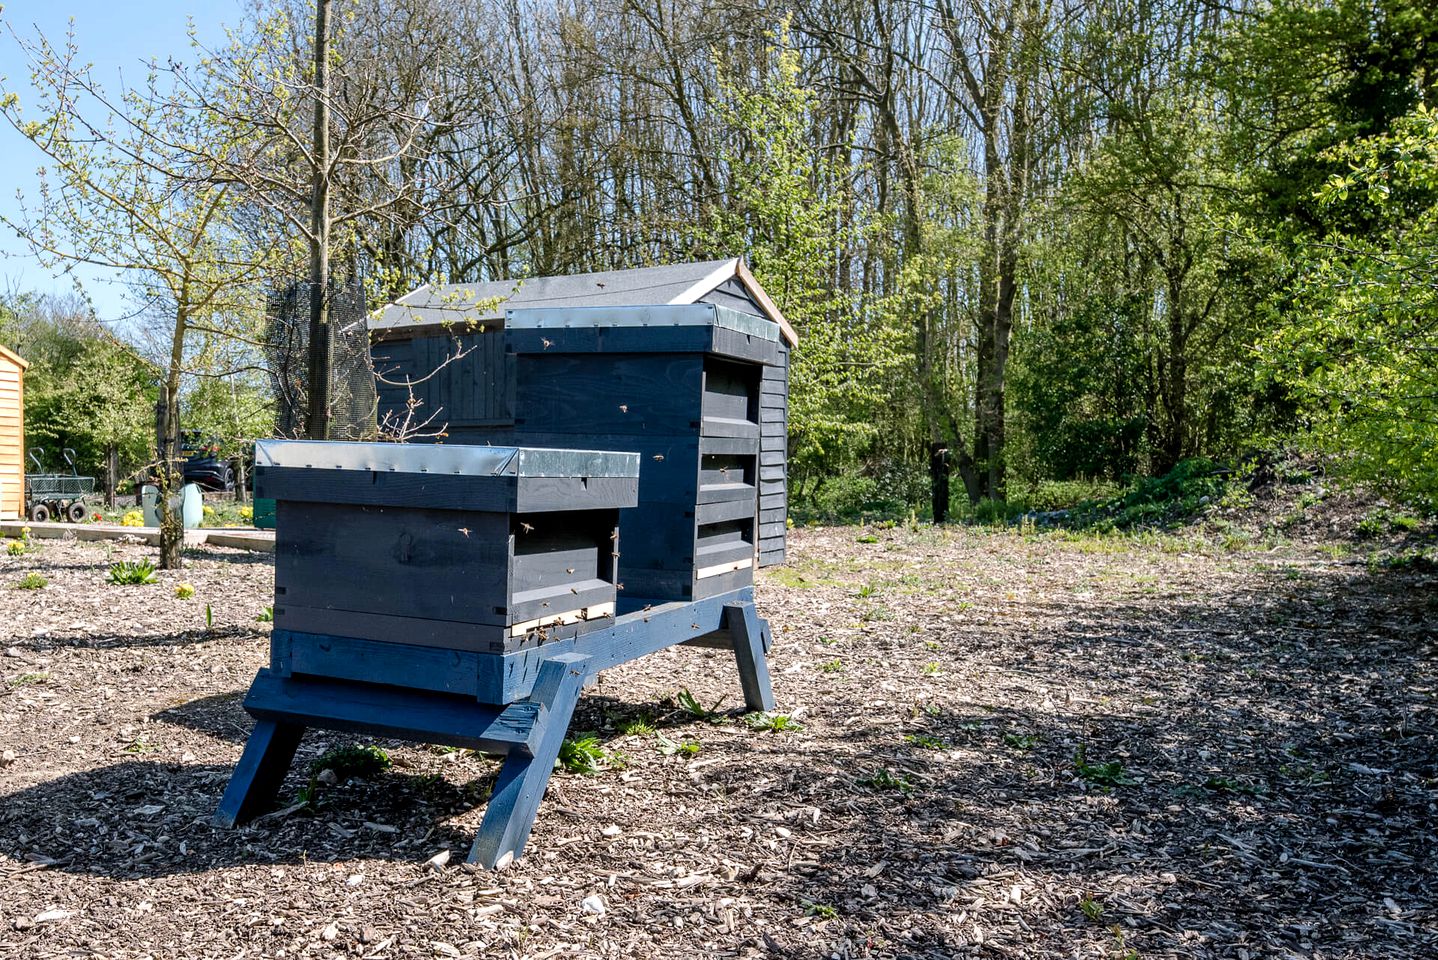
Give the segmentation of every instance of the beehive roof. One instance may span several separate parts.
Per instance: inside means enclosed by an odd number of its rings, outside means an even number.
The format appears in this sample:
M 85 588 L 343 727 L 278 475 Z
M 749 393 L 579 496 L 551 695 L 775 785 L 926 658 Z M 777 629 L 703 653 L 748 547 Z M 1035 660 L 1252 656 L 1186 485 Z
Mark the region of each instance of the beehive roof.
M 739 257 L 729 259 L 562 276 L 456 284 L 424 285 L 383 308 L 370 320 L 371 331 L 397 331 L 409 328 L 457 323 L 499 323 L 508 310 L 543 308 L 674 305 L 700 302 L 723 287 L 738 285 L 761 314 L 779 325 L 785 340 L 792 345 L 798 340 L 793 330 Z

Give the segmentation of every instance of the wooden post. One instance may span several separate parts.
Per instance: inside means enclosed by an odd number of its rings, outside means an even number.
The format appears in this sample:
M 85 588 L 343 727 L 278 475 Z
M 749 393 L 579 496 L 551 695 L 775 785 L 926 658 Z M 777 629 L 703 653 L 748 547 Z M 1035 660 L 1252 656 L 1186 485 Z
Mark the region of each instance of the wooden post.
M 468 860 L 490 869 L 501 868 L 520 855 L 531 831 L 536 814 L 587 675 L 589 657 L 567 653 L 544 662 L 528 702 L 541 706 L 532 755 L 519 750 L 510 750 L 501 768 L 483 820 Z
M 305 728 L 299 724 L 262 719 L 256 723 L 212 821 L 215 826 L 231 828 L 260 814 L 272 805 L 295 754 Z
M 776 709 L 766 658 L 768 623 L 759 617 L 752 602 L 725 604 L 724 620 L 731 635 L 746 708 L 749 712 L 767 712 Z

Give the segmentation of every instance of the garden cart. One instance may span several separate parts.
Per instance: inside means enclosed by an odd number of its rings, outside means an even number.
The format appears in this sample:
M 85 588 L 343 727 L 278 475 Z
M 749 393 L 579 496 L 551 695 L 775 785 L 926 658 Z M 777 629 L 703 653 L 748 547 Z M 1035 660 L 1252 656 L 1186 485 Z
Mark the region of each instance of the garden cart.
M 80 477 L 75 469 L 74 451 L 66 448 L 62 454 L 70 470 L 69 474 L 45 472 L 43 448 L 32 448 L 28 454 L 37 471 L 25 475 L 25 513 L 32 522 L 45 522 L 54 517 L 76 522 L 84 520 L 88 513 L 85 498 L 94 493 L 96 481 L 94 477 Z

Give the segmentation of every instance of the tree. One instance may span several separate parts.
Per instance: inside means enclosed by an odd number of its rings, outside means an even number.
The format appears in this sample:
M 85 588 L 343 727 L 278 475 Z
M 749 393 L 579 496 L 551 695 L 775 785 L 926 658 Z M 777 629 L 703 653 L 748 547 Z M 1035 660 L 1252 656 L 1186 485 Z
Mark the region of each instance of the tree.
M 1368 222 L 1384 225 L 1369 235 L 1338 228 L 1304 246 L 1304 279 L 1296 286 L 1296 310 L 1262 345 L 1260 354 L 1268 369 L 1303 400 L 1308 437 L 1321 449 L 1342 455 L 1350 471 L 1359 477 L 1438 503 L 1438 283 L 1434 280 L 1438 259 L 1438 112 L 1424 106 L 1394 124 L 1393 131 L 1333 149 L 1331 159 L 1349 168 L 1326 183 L 1317 196 L 1320 205 L 1362 204 Z
M 834 285 L 839 256 L 855 242 L 853 230 L 840 227 L 850 171 L 828 159 L 808 141 L 816 98 L 798 82 L 799 56 L 791 44 L 787 21 L 776 32 L 768 65 L 753 87 L 747 89 L 722 69 L 717 110 L 733 137 L 720 154 L 726 170 L 729 206 L 715 209 L 697 244 L 719 254 L 745 253 L 756 276 L 801 337 L 790 363 L 790 462 L 801 484 L 807 475 L 830 473 L 856 461 L 858 452 L 875 437 L 883 387 L 899 357 L 883 315 Z
M 29 42 L 11 33 L 31 67 L 38 120 L 26 115 L 19 92 L 6 89 L 0 99 L 0 112 L 45 158 L 38 195 L 18 220 L 3 219 L 47 265 L 60 271 L 81 263 L 117 271 L 129 276 L 143 299 L 161 305 L 168 312 L 165 360 L 156 419 L 156 475 L 163 503 L 179 482 L 179 398 L 191 338 L 225 337 L 224 321 L 241 310 L 243 299 L 271 262 L 274 247 L 250 245 L 234 223 L 235 199 L 229 185 L 208 179 L 193 162 L 189 145 L 212 141 L 216 134 L 208 113 L 181 91 L 163 88 L 156 70 L 142 87 L 125 89 L 113 99 L 79 60 L 73 34 L 59 50 L 42 37 Z M 183 535 L 178 518 L 162 510 L 161 567 L 179 568 Z

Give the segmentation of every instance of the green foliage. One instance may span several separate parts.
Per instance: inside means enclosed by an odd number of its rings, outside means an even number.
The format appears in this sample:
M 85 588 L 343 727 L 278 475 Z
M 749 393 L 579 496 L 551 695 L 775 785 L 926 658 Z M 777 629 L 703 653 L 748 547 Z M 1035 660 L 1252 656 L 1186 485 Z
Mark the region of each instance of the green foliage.
M 722 700 L 716 701 L 710 708 L 705 708 L 687 688 L 682 688 L 676 696 L 676 701 L 679 709 L 694 719 L 710 722 L 720 719 L 723 715 L 716 710 Z
M 800 85 L 801 59 L 791 40 L 787 19 L 773 37 L 757 80 L 748 84 L 721 63 L 716 110 L 729 135 L 722 156 L 728 170 L 728 205 L 714 209 L 697 242 L 717 254 L 745 253 L 757 278 L 799 334 L 801 344 L 791 357 L 789 407 L 790 465 L 800 479 L 828 475 L 855 464 L 860 452 L 875 441 L 886 380 L 902 362 L 892 330 L 851 292 L 834 286 L 840 251 L 858 240 L 862 228 L 844 216 L 852 204 L 847 192 L 853 170 L 811 140 L 818 100 L 814 91 Z
M 30 549 L 26 542 L 19 540 L 12 540 L 7 545 L 6 551 L 9 556 L 16 557 L 25 555 Z
M 700 752 L 702 746 L 699 742 L 691 740 L 675 741 L 659 733 L 657 737 L 660 751 L 664 756 L 694 756 Z
M 565 738 L 561 745 L 558 760 L 559 765 L 569 773 L 587 775 L 597 774 L 605 768 L 609 756 L 602 747 L 597 736 L 590 734 L 574 738 Z
M 272 623 L 274 620 L 273 606 L 265 606 L 255 618 L 256 622 L 265 623 Z
M 1395 122 L 1391 131 L 1332 148 L 1327 155 L 1348 169 L 1331 177 L 1319 192 L 1320 207 L 1357 205 L 1365 213 L 1366 230 L 1338 222 L 1324 236 L 1301 243 L 1297 249 L 1304 266 L 1295 290 L 1296 310 L 1263 344 L 1260 356 L 1268 374 L 1303 402 L 1309 425 L 1306 435 L 1316 448 L 1341 455 L 1341 464 L 1354 476 L 1438 504 L 1438 393 L 1435 389 L 1433 357 L 1438 350 L 1438 292 L 1430 281 L 1433 261 L 1438 257 L 1438 113 L 1423 107 Z
M 174 594 L 177 599 L 185 600 L 193 598 L 195 594 L 195 589 L 192 583 L 182 582 L 175 586 L 174 590 Z
M 1137 782 L 1125 772 L 1122 762 L 1117 760 L 1098 763 L 1090 762 L 1087 758 L 1087 749 L 1085 744 L 1080 744 L 1075 753 L 1074 763 L 1075 769 L 1080 778 L 1094 784 L 1107 787 L 1131 786 Z
M 922 749 L 937 750 L 946 750 L 950 748 L 949 744 L 941 738 L 925 734 L 905 735 L 904 741 L 911 745 Z
M 629 736 L 641 736 L 653 734 L 656 729 L 652 718 L 646 715 L 631 719 L 622 724 L 619 729 L 622 734 Z
M 771 732 L 797 731 L 803 729 L 803 725 L 789 715 L 779 713 L 761 712 L 754 712 L 744 716 L 744 721 L 750 728 L 758 731 Z
M 392 761 L 387 752 L 378 746 L 370 744 L 351 744 L 329 750 L 314 760 L 310 765 L 311 774 L 317 775 L 327 769 L 332 771 L 340 781 L 353 777 L 369 777 L 391 769 Z
M 894 774 L 886 768 L 881 768 L 870 775 L 860 780 L 858 784 L 880 790 L 895 790 L 905 793 L 912 791 L 913 786 L 906 778 Z
M 142 585 L 156 582 L 156 566 L 148 557 L 140 560 L 130 561 L 117 561 L 110 566 L 108 572 L 108 579 L 111 583 L 121 585 Z
M 16 589 L 30 590 L 41 589 L 45 588 L 48 583 L 48 579 L 38 572 L 31 571 L 25 574 L 15 585 Z

